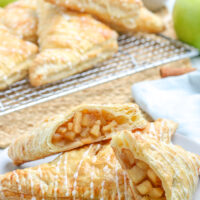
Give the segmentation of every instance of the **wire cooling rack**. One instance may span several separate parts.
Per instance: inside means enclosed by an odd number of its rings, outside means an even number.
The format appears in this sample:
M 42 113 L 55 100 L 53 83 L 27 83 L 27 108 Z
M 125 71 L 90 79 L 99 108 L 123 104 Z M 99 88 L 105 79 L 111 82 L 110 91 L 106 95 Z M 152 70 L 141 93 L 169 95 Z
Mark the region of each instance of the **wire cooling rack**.
M 180 42 L 166 37 L 162 35 L 153 35 L 140 33 L 133 36 L 127 35 L 121 35 L 119 38 L 119 51 L 111 59 L 104 62 L 87 71 L 74 75 L 60 81 L 40 87 L 36 88 L 31 87 L 27 79 L 22 80 L 16 83 L 6 90 L 0 92 L 0 115 L 7 114 L 20 109 L 53 99 L 81 90 L 103 83 L 119 78 L 136 73 L 143 70 L 188 57 L 198 56 L 199 52 L 196 49 Z

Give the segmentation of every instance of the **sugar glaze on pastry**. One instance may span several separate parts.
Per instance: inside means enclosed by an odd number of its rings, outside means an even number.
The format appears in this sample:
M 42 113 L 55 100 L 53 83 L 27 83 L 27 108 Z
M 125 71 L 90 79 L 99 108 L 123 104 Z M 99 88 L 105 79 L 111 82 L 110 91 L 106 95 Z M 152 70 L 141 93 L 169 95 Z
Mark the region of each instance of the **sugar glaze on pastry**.
M 126 200 L 130 200 L 134 199 L 132 192 L 134 189 L 132 185 L 128 180 L 126 172 L 120 166 L 110 145 L 109 141 L 98 143 L 72 150 L 62 154 L 52 162 L 32 168 L 21 170 L 17 170 L 0 176 L 0 198 L 8 200 L 13 199 L 17 200 L 21 198 L 26 200 L 57 199 L 88 199 L 86 200 L 97 199 L 113 200 L 117 199 Z M 175 124 L 170 121 L 159 119 L 158 121 L 148 124 L 144 130 L 139 133 L 143 135 L 151 135 L 155 138 L 158 134 L 157 138 L 166 141 L 165 137 L 170 139 L 174 132 L 176 128 Z M 147 127 L 154 127 L 156 131 L 153 131 Z M 139 134 L 138 130 L 137 134 Z M 132 133 L 136 134 L 136 132 Z
M 137 200 L 154 200 L 155 198 L 158 200 L 175 200 L 179 199 L 184 200 L 192 199 L 192 197 L 196 189 L 199 178 L 200 161 L 200 157 L 196 155 L 186 151 L 180 147 L 175 145 L 154 139 L 146 134 L 147 135 L 137 134 L 133 134 L 127 131 L 122 131 L 121 133 L 113 136 L 112 142 L 112 146 L 118 159 L 120 163 L 123 168 L 127 173 L 129 178 L 132 183 L 134 190 L 133 189 L 134 198 Z
M 117 33 L 102 23 L 94 19 L 90 15 L 67 11 L 51 4 L 47 3 L 42 0 L 39 0 L 37 12 L 38 11 L 39 20 L 38 31 L 40 49 L 40 53 L 36 57 L 29 71 L 30 83 L 34 86 L 38 86 L 54 82 L 94 67 L 97 63 L 101 62 L 113 56 L 118 49 L 117 39 L 118 37 Z
M 120 32 L 125 33 L 130 33 L 142 31 L 152 33 L 156 33 L 160 32 L 164 30 L 164 25 L 162 20 L 157 16 L 146 9 L 143 4 L 141 0 L 92 0 L 88 1 L 82 0 L 46 0 L 46 1 L 67 9 L 75 11 L 88 13 L 107 24 L 114 29 Z

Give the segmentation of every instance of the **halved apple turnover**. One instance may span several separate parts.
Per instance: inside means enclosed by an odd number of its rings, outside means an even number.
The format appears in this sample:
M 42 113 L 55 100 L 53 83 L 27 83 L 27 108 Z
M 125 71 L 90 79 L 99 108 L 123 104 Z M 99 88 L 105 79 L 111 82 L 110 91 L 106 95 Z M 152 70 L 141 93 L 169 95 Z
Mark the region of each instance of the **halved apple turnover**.
M 164 24 L 162 20 L 157 16 L 146 9 L 143 4 L 141 0 L 93 0 L 89 1 L 81 0 L 47 0 L 45 1 L 50 2 L 64 8 L 71 10 L 88 13 L 107 24 L 114 29 L 120 32 L 125 33 L 135 32 L 142 31 L 146 32 L 155 33 L 160 32 L 164 30 Z
M 0 199 L 12 200 L 13 199 L 17 200 L 22 199 L 26 200 L 57 199 L 88 199 L 86 200 L 95 199 L 99 199 L 112 200 L 117 199 L 126 200 L 130 200 L 134 199 L 132 192 L 134 190 L 133 186 L 129 180 L 125 171 L 121 167 L 110 145 L 109 141 L 105 142 L 97 143 L 91 145 L 69 151 L 61 155 L 56 159 L 50 163 L 44 164 L 37 167 L 21 170 L 17 170 L 0 176 Z M 159 120 L 151 125 L 152 128 L 156 122 L 154 136 L 158 135 L 161 140 L 165 138 L 170 138 L 173 134 L 168 127 L 169 126 L 175 132 L 175 124 L 167 120 Z M 152 131 L 146 128 L 144 133 L 140 133 L 149 135 Z M 137 164 L 144 167 L 147 165 L 141 162 Z
M 78 107 L 74 109 L 70 112 L 65 115 L 63 115 L 52 117 L 43 122 L 40 127 L 34 129 L 32 134 L 23 136 L 18 139 L 10 146 L 8 151 L 9 157 L 13 160 L 15 164 L 21 164 L 21 163 L 41 158 L 60 152 L 69 150 L 88 144 L 104 140 L 111 139 L 112 135 L 121 130 L 141 130 L 145 128 L 147 124 L 147 122 L 143 117 L 139 108 L 136 104 L 124 104 L 120 105 L 116 104 L 117 105 L 83 105 Z
M 133 186 L 133 193 L 136 200 L 175 200 L 179 199 L 184 200 L 192 199 L 192 197 L 196 189 L 199 177 L 200 158 L 196 155 L 186 151 L 180 147 L 172 144 L 168 144 L 158 140 L 153 139 L 147 135 L 137 134 L 133 134 L 128 131 L 123 131 L 119 134 L 114 135 L 111 144 L 118 159 L 122 167 L 127 173 L 131 183 Z

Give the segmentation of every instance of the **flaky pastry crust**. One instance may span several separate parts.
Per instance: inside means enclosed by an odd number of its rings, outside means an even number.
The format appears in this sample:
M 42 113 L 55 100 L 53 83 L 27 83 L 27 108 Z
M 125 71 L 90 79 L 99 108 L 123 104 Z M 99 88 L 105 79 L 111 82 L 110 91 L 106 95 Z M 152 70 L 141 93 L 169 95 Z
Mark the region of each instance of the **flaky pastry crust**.
M 161 19 L 157 16 L 146 9 L 143 4 L 141 0 L 93 0 L 89 1 L 79 0 L 46 0 L 46 1 L 71 10 L 88 13 L 112 27 L 114 29 L 122 33 L 131 33 L 140 31 L 152 33 L 156 33 L 160 32 L 164 30 L 164 25 Z
M 40 0 L 38 6 L 39 25 L 38 29 L 40 52 L 34 61 L 29 72 L 30 83 L 34 86 L 38 86 L 49 83 L 54 82 L 85 70 L 89 69 L 98 63 L 112 56 L 118 50 L 117 37 L 117 33 L 105 25 L 92 18 L 90 15 L 67 11 L 59 8 L 53 5 Z
M 170 143 L 166 143 L 152 138 L 147 135 L 137 134 L 133 134 L 127 131 L 123 131 L 119 134 L 114 136 L 113 137 L 111 144 L 115 152 L 117 158 L 127 173 L 129 178 L 132 183 L 134 188 L 133 193 L 136 200 L 150 200 L 154 199 L 165 200 L 175 200 L 179 199 L 184 200 L 192 199 L 192 197 L 196 189 L 199 177 L 198 178 L 199 173 L 200 161 L 199 156 L 189 152 L 178 146 L 174 145 Z M 131 165 L 125 161 L 130 160 Z M 124 152 L 128 153 L 125 156 Z M 141 167 L 141 161 L 143 164 Z
M 10 32 L 4 25 L 0 25 L 0 90 L 4 89 L 11 85 L 15 82 L 22 79 L 26 76 L 28 72 L 28 68 L 30 65 L 34 56 L 37 52 L 38 50 L 37 46 L 32 43 L 19 39 L 18 37 L 10 33 Z
M 36 12 L 36 8 L 37 0 L 19 0 L 17 1 L 9 4 L 4 8 L 2 13 L 0 15 L 1 15 L 0 22 L 4 24 L 12 33 L 18 36 L 22 39 L 27 40 L 31 42 L 37 43 L 37 27 L 38 21 Z

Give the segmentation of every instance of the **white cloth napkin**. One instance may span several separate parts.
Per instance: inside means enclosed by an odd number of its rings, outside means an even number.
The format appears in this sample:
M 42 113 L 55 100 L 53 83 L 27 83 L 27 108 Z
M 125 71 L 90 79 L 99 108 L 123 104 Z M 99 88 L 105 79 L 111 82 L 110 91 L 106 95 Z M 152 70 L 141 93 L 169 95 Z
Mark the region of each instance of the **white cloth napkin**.
M 185 75 L 174 77 L 170 77 L 158 80 L 141 82 L 133 85 L 132 88 L 132 93 L 133 97 L 138 105 L 154 119 L 161 118 L 167 118 L 179 123 L 179 127 L 177 132 L 186 136 L 191 137 L 199 142 L 200 142 L 200 71 L 196 71 Z

